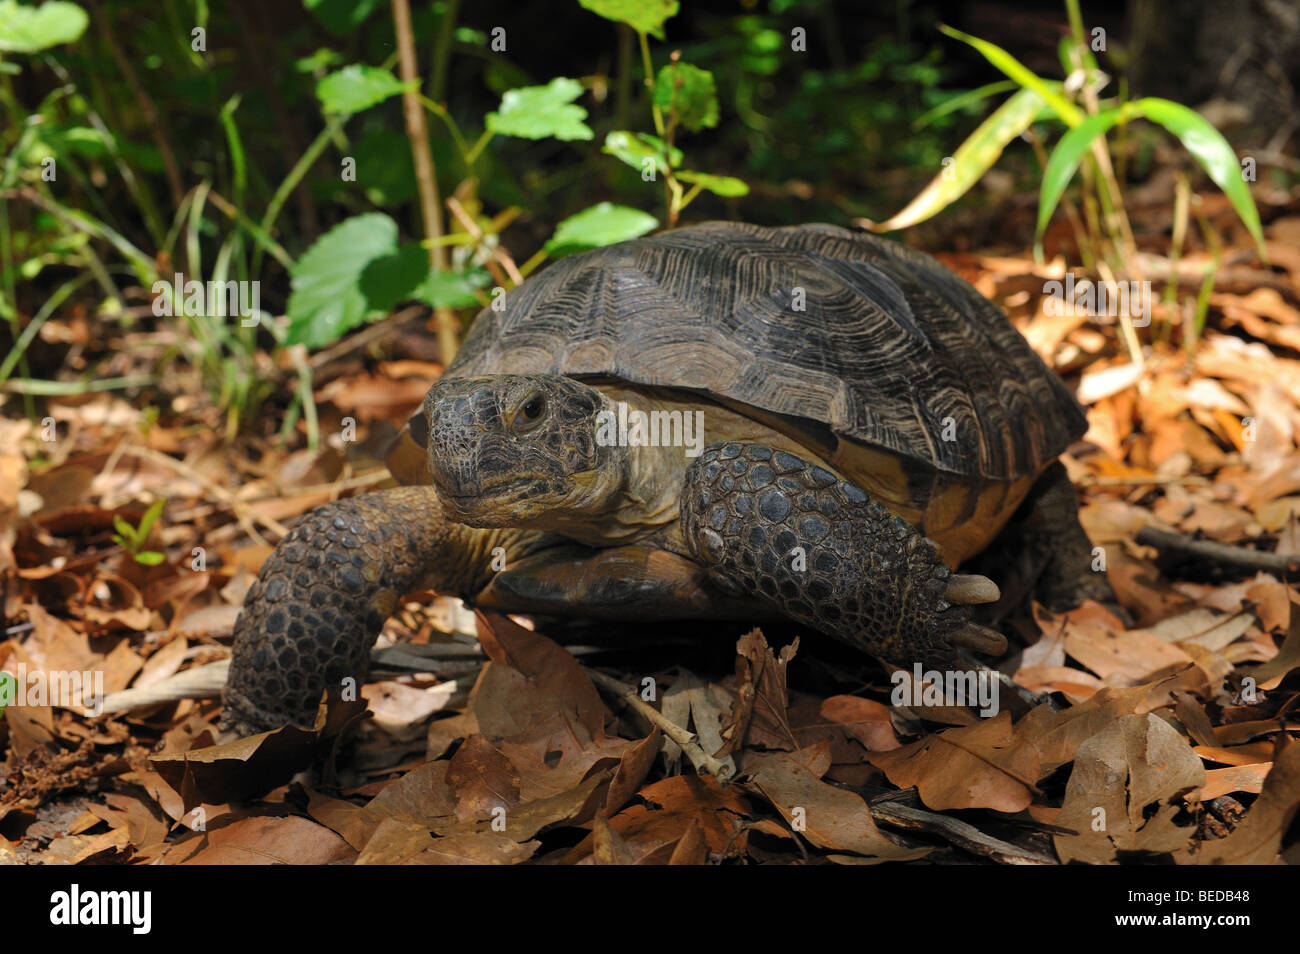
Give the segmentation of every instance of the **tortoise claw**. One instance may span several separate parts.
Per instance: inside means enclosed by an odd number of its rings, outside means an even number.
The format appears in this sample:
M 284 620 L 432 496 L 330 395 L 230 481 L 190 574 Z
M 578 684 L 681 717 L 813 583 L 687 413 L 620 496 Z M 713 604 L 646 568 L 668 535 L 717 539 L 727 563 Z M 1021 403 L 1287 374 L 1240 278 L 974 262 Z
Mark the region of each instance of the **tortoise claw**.
M 944 594 L 944 599 L 951 604 L 984 604 L 997 602 L 1002 595 L 996 583 L 987 577 L 975 574 L 954 574 L 949 578 Z
M 948 639 L 955 645 L 986 656 L 1000 656 L 1007 650 L 1007 640 L 1003 635 L 993 630 L 975 623 L 969 623 L 948 635 Z

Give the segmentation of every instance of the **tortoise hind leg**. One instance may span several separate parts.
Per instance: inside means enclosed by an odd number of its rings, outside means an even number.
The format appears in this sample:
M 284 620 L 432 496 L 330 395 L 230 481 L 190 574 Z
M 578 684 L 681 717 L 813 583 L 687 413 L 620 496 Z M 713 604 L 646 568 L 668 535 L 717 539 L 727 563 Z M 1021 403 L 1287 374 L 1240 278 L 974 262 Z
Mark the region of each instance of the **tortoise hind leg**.
M 1062 464 L 1056 460 L 1040 478 L 1036 486 L 1041 489 L 1036 498 L 1036 506 L 1041 520 L 1036 535 L 1046 541 L 1041 548 L 1048 551 L 1048 557 L 1034 592 L 1039 601 L 1055 612 L 1074 608 L 1087 599 L 1096 600 L 1113 609 L 1119 605 L 1104 570 L 1094 568 L 1096 562 L 1093 545 L 1080 524 L 1077 493 Z
M 967 610 L 954 600 L 986 599 L 997 591 L 992 585 L 972 587 L 970 578 L 953 578 L 931 541 L 856 486 L 795 455 L 762 445 L 732 442 L 712 445 L 688 468 L 682 495 L 681 518 L 686 545 L 723 585 L 761 600 L 782 614 L 897 665 L 910 666 L 916 662 L 940 668 L 957 668 L 956 646 L 997 653 L 1006 646 L 1002 635 L 969 622 Z
M 1077 493 L 1060 461 L 1053 462 L 1036 482 L 1024 504 L 991 545 L 964 566 L 979 573 L 996 568 L 1003 592 L 1000 601 L 981 616 L 987 620 L 998 620 L 1023 610 L 1032 597 L 1053 612 L 1067 612 L 1089 599 L 1097 600 L 1127 623 L 1129 617 L 1120 606 L 1103 570 L 1096 569 L 1093 545 L 1079 522 Z

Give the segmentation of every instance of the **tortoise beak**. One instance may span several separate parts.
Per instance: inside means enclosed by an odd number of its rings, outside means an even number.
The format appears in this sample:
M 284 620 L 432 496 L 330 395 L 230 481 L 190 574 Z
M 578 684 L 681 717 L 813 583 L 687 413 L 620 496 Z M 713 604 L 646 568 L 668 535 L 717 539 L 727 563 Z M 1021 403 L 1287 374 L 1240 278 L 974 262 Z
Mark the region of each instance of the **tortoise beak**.
M 491 477 L 500 467 L 493 467 L 493 459 L 505 459 L 500 447 L 502 423 L 498 396 L 494 387 L 486 383 L 475 386 L 467 382 L 459 382 L 459 386 L 431 402 L 425 409 L 432 426 L 427 441 L 427 456 L 429 471 L 440 495 L 445 499 L 475 497 L 482 493 L 484 476 Z

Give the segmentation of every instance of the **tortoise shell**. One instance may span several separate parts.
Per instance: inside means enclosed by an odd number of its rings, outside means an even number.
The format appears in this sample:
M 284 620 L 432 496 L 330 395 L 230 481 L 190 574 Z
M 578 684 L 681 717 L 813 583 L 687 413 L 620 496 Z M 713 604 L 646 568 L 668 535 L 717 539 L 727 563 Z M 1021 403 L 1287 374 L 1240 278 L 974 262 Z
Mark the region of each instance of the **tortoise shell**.
M 945 529 L 974 521 L 960 542 L 947 548 L 962 556 L 987 542 L 1044 467 L 1087 429 L 1084 413 L 1062 381 L 1043 363 L 999 308 L 931 257 L 894 242 L 828 225 L 776 228 L 712 221 L 594 250 L 558 261 L 505 296 L 503 309 L 482 309 L 446 375 L 540 372 L 694 392 L 791 434 L 939 541 Z

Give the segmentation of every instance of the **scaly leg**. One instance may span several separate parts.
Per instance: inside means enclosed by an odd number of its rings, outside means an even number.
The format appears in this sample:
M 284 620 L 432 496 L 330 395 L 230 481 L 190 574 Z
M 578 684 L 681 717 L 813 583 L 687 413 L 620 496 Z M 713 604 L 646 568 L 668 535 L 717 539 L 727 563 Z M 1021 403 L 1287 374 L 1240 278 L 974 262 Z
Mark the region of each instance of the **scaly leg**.
M 985 653 L 1000 653 L 1006 646 L 1002 635 L 970 622 L 964 603 L 985 602 L 997 598 L 997 587 L 985 578 L 952 576 L 931 541 L 855 486 L 798 456 L 762 445 L 731 443 L 711 445 L 688 469 L 682 496 L 682 524 L 687 545 L 724 585 L 763 601 L 787 616 L 899 666 L 908 667 L 918 661 L 935 668 L 959 668 L 956 649 L 962 647 Z
M 225 690 L 222 727 L 246 735 L 289 723 L 310 725 L 325 687 L 338 687 L 344 678 L 365 679 L 370 649 L 381 628 L 404 594 L 423 585 L 469 597 L 489 575 L 490 550 L 503 531 L 476 530 L 445 521 L 433 488 L 421 486 L 387 490 L 338 501 L 309 512 L 277 546 L 246 595 L 243 610 L 236 623 L 233 656 Z

